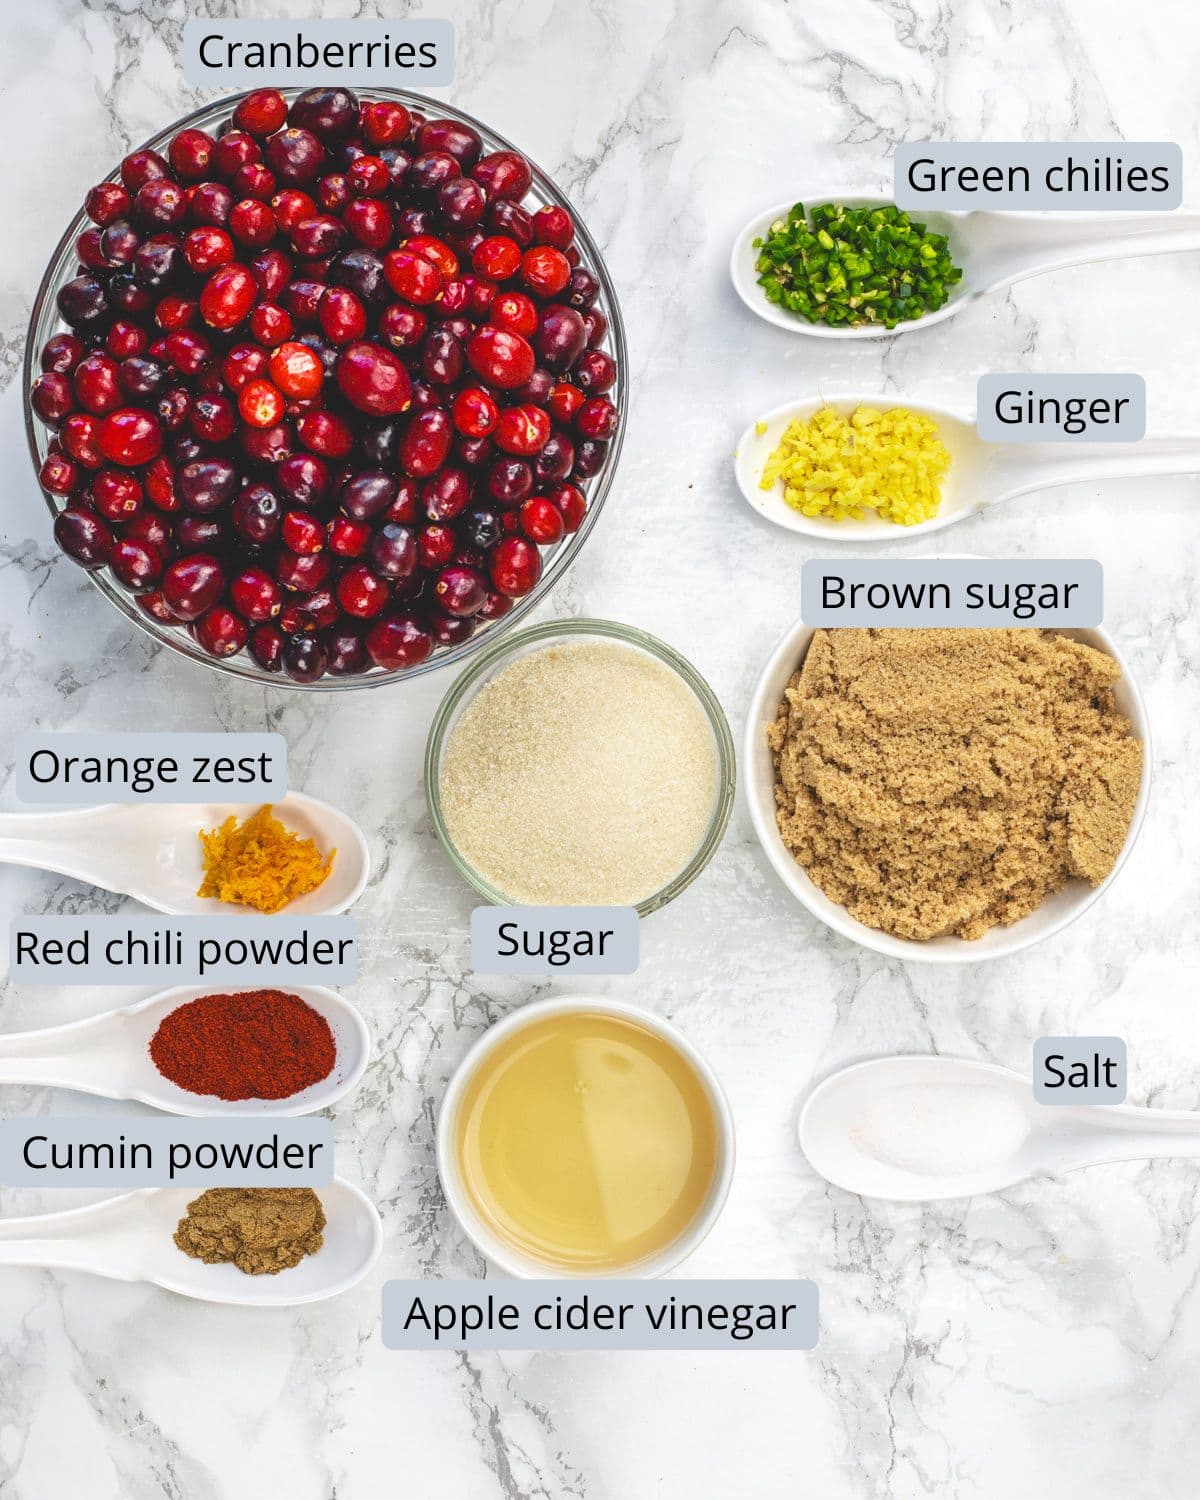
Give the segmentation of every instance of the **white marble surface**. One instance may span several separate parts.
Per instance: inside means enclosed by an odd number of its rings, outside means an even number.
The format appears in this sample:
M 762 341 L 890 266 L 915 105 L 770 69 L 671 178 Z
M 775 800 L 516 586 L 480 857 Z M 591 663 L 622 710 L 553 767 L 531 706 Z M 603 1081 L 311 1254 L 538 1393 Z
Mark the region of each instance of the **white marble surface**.
M 1095 485 L 1019 501 L 956 530 L 955 547 L 995 555 L 1093 555 L 1107 565 L 1108 615 L 1144 687 L 1156 737 L 1155 795 L 1141 842 L 1109 897 L 1054 941 L 992 966 L 937 969 L 887 962 L 832 936 L 792 904 L 767 869 L 741 809 L 705 878 L 645 926 L 641 973 L 603 986 L 673 1017 L 723 1076 L 741 1133 L 737 1178 L 724 1216 L 686 1274 L 814 1277 L 821 1286 L 823 1338 L 813 1354 L 393 1355 L 379 1343 L 379 1286 L 386 1276 L 474 1274 L 478 1263 L 446 1216 L 433 1170 L 433 1113 L 448 1073 L 489 1021 L 556 984 L 479 981 L 465 967 L 470 895 L 442 859 L 425 815 L 419 765 L 427 723 L 449 680 L 439 673 L 409 688 L 315 698 L 235 684 L 151 648 L 54 549 L 26 455 L 15 379 L 31 296 L 46 256 L 87 185 L 133 144 L 197 101 L 180 76 L 181 0 L 44 0 L 7 14 L 0 113 L 8 205 L 1 259 L 3 519 L 0 667 L 5 756 L 17 728 L 274 728 L 290 740 L 293 784 L 346 806 L 370 832 L 377 872 L 360 906 L 364 974 L 354 992 L 376 1033 L 377 1058 L 357 1097 L 335 1112 L 340 1164 L 380 1205 L 388 1241 L 378 1273 L 342 1300 L 292 1314 L 200 1307 L 141 1286 L 9 1269 L 0 1291 L 0 1492 L 14 1500 L 238 1500 L 244 1496 L 363 1500 L 395 1491 L 434 1500 L 576 1496 L 594 1500 L 813 1494 L 825 1500 L 1054 1494 L 1061 1500 L 1188 1500 L 1197 1494 L 1200 1236 L 1193 1224 L 1200 1169 L 1193 1163 L 1114 1166 L 980 1200 L 924 1208 L 867 1204 L 816 1181 L 795 1147 L 795 1112 L 813 1082 L 843 1064 L 896 1050 L 947 1052 L 1025 1067 L 1032 1037 L 1075 1030 L 1128 1037 L 1133 1101 L 1198 1108 L 1196 995 L 1198 660 L 1198 481 Z M 460 34 L 458 101 L 522 144 L 564 183 L 606 249 L 630 326 L 635 397 L 622 471 L 600 528 L 546 613 L 599 614 L 643 625 L 687 652 L 713 683 L 738 733 L 754 675 L 796 612 L 803 544 L 751 518 L 729 483 L 730 442 L 747 418 L 793 394 L 873 386 L 970 406 L 976 374 L 992 368 L 1142 370 L 1154 429 L 1194 430 L 1200 323 L 1196 256 L 1092 266 L 1033 280 L 927 334 L 839 349 L 767 328 L 737 305 L 723 275 L 732 231 L 760 207 L 811 187 L 884 185 L 891 143 L 906 136 L 1179 139 L 1197 203 L 1196 10 L 1177 0 L 811 0 L 442 2 Z M 12 1029 L 82 1017 L 111 1003 L 103 992 L 3 985 L 0 1025 Z M 4 911 L 115 910 L 117 902 L 57 878 L 0 872 Z M 79 1111 L 106 1107 L 61 1094 L 5 1090 L 4 1110 Z M 63 1205 L 63 1196 L 3 1193 L 6 1213 Z M 312 4 L 254 4 L 239 14 L 313 14 Z M 349 0 L 324 14 L 394 12 Z

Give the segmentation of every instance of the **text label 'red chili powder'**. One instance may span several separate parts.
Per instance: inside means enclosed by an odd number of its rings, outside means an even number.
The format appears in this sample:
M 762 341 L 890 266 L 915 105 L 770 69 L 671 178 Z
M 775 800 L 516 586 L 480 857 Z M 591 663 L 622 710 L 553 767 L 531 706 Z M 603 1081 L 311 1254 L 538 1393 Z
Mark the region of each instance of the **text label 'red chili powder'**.
M 263 990 L 202 996 L 175 1009 L 163 1019 L 149 1045 L 150 1056 L 160 1074 L 186 1091 L 230 1100 L 287 1098 L 328 1077 L 336 1062 L 336 1044 L 327 1020 L 298 996 L 278 990 Z

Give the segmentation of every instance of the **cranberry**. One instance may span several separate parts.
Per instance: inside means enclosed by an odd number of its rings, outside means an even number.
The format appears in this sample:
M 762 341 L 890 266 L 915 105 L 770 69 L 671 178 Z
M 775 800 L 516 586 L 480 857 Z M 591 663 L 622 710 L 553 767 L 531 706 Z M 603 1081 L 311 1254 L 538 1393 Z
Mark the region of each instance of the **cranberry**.
M 365 105 L 361 112 L 361 124 L 364 137 L 370 145 L 378 147 L 402 142 L 408 134 L 411 122 L 410 112 L 403 104 L 391 101 L 377 101 Z
M 585 311 L 591 308 L 599 294 L 599 282 L 591 272 L 581 267 L 578 267 L 571 272 L 565 300 L 572 308 Z
M 472 268 L 476 274 L 499 282 L 516 274 L 522 264 L 521 249 L 514 239 L 505 236 L 492 236 L 484 239 L 474 250 L 471 260 Z
M 593 348 L 603 341 L 608 329 L 608 321 L 604 314 L 594 306 L 585 313 L 584 320 L 588 347 Z
M 39 471 L 39 481 L 44 488 L 55 495 L 69 495 L 79 486 L 81 479 L 80 467 L 62 453 L 50 452 L 45 459 Z
M 353 519 L 349 516 L 338 515 L 329 523 L 328 542 L 330 550 L 340 556 L 348 558 L 357 558 L 364 555 L 373 535 L 371 528 L 366 522 Z
M 388 603 L 390 592 L 387 583 L 364 564 L 353 564 L 339 579 L 336 591 L 339 604 L 346 613 L 361 619 L 373 618 L 381 613 Z
M 243 420 L 253 428 L 268 429 L 275 427 L 283 417 L 285 404 L 283 394 L 273 385 L 264 379 L 252 379 L 245 384 L 238 395 L 238 410 Z
M 421 372 L 427 382 L 439 385 L 450 385 L 456 383 L 460 377 L 464 366 L 464 356 L 462 342 L 444 327 L 436 329 L 427 336 L 421 348 Z
M 490 565 L 491 581 L 496 589 L 511 597 L 520 597 L 529 592 L 537 583 L 542 571 L 542 558 L 537 546 L 522 537 L 510 536 L 500 542 L 491 554 Z
M 265 485 L 255 484 L 247 487 L 236 498 L 231 509 L 231 521 L 234 531 L 252 546 L 262 546 L 275 540 L 278 535 L 281 523 L 282 507 L 276 494 Z
M 201 291 L 199 300 L 201 315 L 209 325 L 220 330 L 228 330 L 234 327 L 248 315 L 255 301 L 257 290 L 253 275 L 245 266 L 234 263 L 221 267 L 210 276 Z
M 249 636 L 249 627 L 241 617 L 227 606 L 217 605 L 206 612 L 193 627 L 195 640 L 210 654 L 220 659 L 237 654 L 246 644 Z
M 412 385 L 407 370 L 391 351 L 379 344 L 361 342 L 352 344 L 339 355 L 335 371 L 338 386 L 345 398 L 357 409 L 372 415 L 383 416 L 404 411 L 412 400 Z
M 384 274 L 388 284 L 397 295 L 418 306 L 425 306 L 436 300 L 444 284 L 444 276 L 430 260 L 410 250 L 404 249 L 389 252 L 383 263 Z
M 434 596 L 441 608 L 453 616 L 466 617 L 477 614 L 485 602 L 488 592 L 487 579 L 473 567 L 456 565 L 445 568 L 439 574 L 433 590 Z
M 602 468 L 607 457 L 608 449 L 607 441 L 586 439 L 577 446 L 574 473 L 581 478 L 591 478 Z
M 498 447 L 511 454 L 519 456 L 531 456 L 536 454 L 545 446 L 551 431 L 550 419 L 543 410 L 536 406 L 523 404 L 505 409 L 501 414 L 495 430 L 495 441 Z
M 233 122 L 237 129 L 255 137 L 266 137 L 278 130 L 286 123 L 288 110 L 284 96 L 274 89 L 260 89 L 252 92 L 240 100 L 233 113 Z
M 246 197 L 235 203 L 229 214 L 229 228 L 234 238 L 244 245 L 254 248 L 261 248 L 269 244 L 276 232 L 276 224 L 270 207 L 257 199 Z
M 459 229 L 471 229 L 478 225 L 483 217 L 486 205 L 485 195 L 479 184 L 469 177 L 448 180 L 438 189 L 436 200 L 438 213 L 447 224 Z
M 551 246 L 564 252 L 571 244 L 574 237 L 574 224 L 568 211 L 556 205 L 545 205 L 537 210 L 533 216 L 534 243 Z
M 225 132 L 220 138 L 214 150 L 213 165 L 216 175 L 227 182 L 234 178 L 243 166 L 262 160 L 262 148 L 247 132 L 234 129 Z
M 406 187 L 412 192 L 427 197 L 433 197 L 445 183 L 459 178 L 462 174 L 462 169 L 458 161 L 447 152 L 426 152 L 415 157 L 410 164 L 405 177 Z M 418 233 L 423 231 L 414 229 L 409 232 Z
M 494 298 L 491 309 L 491 321 L 497 326 L 530 338 L 538 331 L 540 320 L 536 306 L 528 296 L 516 291 L 502 291 Z
M 310 593 L 324 584 L 330 576 L 331 563 L 327 552 L 299 555 L 285 549 L 277 555 L 275 562 L 275 575 L 278 582 L 287 590 L 299 593 Z
M 163 439 L 161 427 L 156 417 L 145 411 L 134 408 L 124 408 L 105 415 L 97 430 L 96 441 L 100 453 L 112 463 L 125 467 L 138 467 L 147 463 L 161 452 Z
M 58 309 L 64 320 L 74 328 L 88 330 L 98 327 L 108 320 L 110 311 L 104 284 L 94 275 L 80 275 L 64 285 L 57 294 L 56 301 Z
M 248 324 L 249 331 L 252 337 L 265 347 L 273 347 L 289 339 L 293 331 L 292 320 L 286 310 L 276 304 L 268 302 L 260 302 L 252 311 Z
M 452 410 L 453 422 L 456 430 L 466 436 L 478 438 L 488 436 L 496 427 L 500 413 L 498 404 L 488 392 L 478 387 L 465 387 L 455 398 Z
M 545 445 L 534 459 L 535 476 L 539 482 L 562 480 L 568 477 L 573 471 L 575 459 L 574 443 L 563 433 L 556 431 L 551 433 Z
M 295 187 L 281 190 L 271 201 L 271 206 L 278 228 L 288 234 L 302 220 L 314 217 L 317 213 L 317 205 L 311 196 Z
M 356 248 L 347 251 L 338 256 L 330 268 L 329 278 L 334 284 L 349 287 L 365 304 L 386 299 L 389 293 L 388 285 L 384 275 L 384 265 L 380 257 L 366 249 Z
M 586 438 L 604 440 L 612 437 L 617 430 L 618 422 L 618 414 L 614 405 L 604 397 L 598 396 L 587 399 L 577 412 L 575 420 L 576 427 Z
M 144 542 L 158 550 L 161 555 L 165 556 L 171 540 L 171 529 L 160 516 L 144 510 L 122 525 L 122 537 Z
M 610 390 L 616 381 L 616 364 L 607 353 L 598 349 L 587 349 L 580 357 L 573 370 L 574 380 L 581 389 L 593 395 L 600 395 Z
M 523 504 L 519 513 L 521 528 L 527 538 L 538 545 L 551 545 L 562 539 L 565 532 L 565 524 L 563 514 L 549 497 L 532 497 Z
M 371 664 L 362 634 L 351 626 L 343 625 L 327 631 L 323 638 L 323 644 L 327 652 L 326 671 L 335 675 L 349 675 L 363 673 Z
M 521 458 L 497 459 L 490 467 L 487 474 L 487 492 L 495 502 L 505 508 L 516 507 L 528 497 L 533 487 L 533 474 L 530 465 Z
M 297 554 L 314 554 L 320 552 L 326 543 L 325 525 L 308 511 L 289 511 L 282 518 L 281 535 L 284 545 Z
M 261 295 L 265 298 L 278 299 L 288 285 L 293 273 L 292 261 L 279 249 L 268 249 L 250 261 L 249 266 Z
M 502 150 L 482 157 L 473 167 L 471 174 L 481 185 L 489 199 L 507 199 L 519 202 L 528 192 L 532 184 L 532 174 L 527 162 L 517 152 Z
M 169 179 L 153 179 L 146 182 L 138 191 L 134 199 L 134 215 L 138 222 L 149 226 L 170 227 L 183 223 L 187 211 L 187 202 L 183 191 L 177 183 Z
M 297 434 L 302 444 L 312 452 L 326 458 L 341 459 L 348 456 L 353 446 L 353 433 L 348 424 L 336 414 L 326 411 L 305 412 L 297 419 L 296 426 Z
M 463 469 L 443 467 L 423 484 L 421 495 L 426 514 L 431 521 L 446 521 L 459 515 L 465 510 L 471 499 L 471 485 Z
M 135 194 L 144 183 L 155 178 L 165 178 L 170 176 L 170 167 L 162 156 L 150 149 L 141 149 L 130 154 L 123 160 L 120 170 L 121 181 L 130 194 Z
M 100 567 L 108 560 L 113 544 L 113 536 L 105 522 L 93 512 L 77 507 L 69 507 L 58 513 L 54 523 L 54 536 L 60 548 L 79 565 L 89 569 Z
M 127 536 L 122 536 L 113 542 L 108 561 L 114 576 L 126 587 L 137 594 L 154 588 L 162 575 L 164 565 L 162 555 L 158 548 L 146 542 Z
M 90 488 L 93 504 L 98 513 L 110 522 L 117 523 L 124 522 L 135 516 L 141 508 L 144 495 L 143 485 L 135 476 L 119 470 L 103 470 L 93 478 Z
M 567 382 L 558 382 L 552 389 L 547 403 L 552 416 L 558 421 L 565 423 L 570 422 L 585 400 L 583 392 L 575 386 Z
M 581 355 L 586 345 L 586 332 L 582 316 L 574 308 L 556 304 L 545 308 L 534 345 L 541 360 L 553 371 L 563 371 L 569 369 Z
M 203 553 L 196 553 L 176 559 L 169 565 L 163 575 L 161 587 L 165 601 L 178 618 L 187 621 L 196 620 L 216 603 L 224 589 L 225 577 L 220 564 L 214 556 Z
M 281 632 L 273 625 L 265 624 L 257 627 L 251 634 L 249 642 L 249 649 L 256 662 L 265 670 L 271 672 L 280 671 L 282 664 L 284 641 Z
M 311 131 L 323 140 L 332 140 L 349 135 L 359 121 L 359 105 L 354 93 L 343 87 L 329 87 L 308 89 L 293 101 L 288 115 L 289 123 Z
M 394 303 L 385 308 L 380 316 L 379 331 L 381 338 L 390 346 L 397 349 L 413 348 L 421 342 L 428 326 L 427 316 L 415 307 L 400 303 Z
M 218 445 L 226 442 L 232 437 L 236 427 L 235 407 L 224 395 L 204 395 L 197 398 L 191 405 L 189 420 L 192 432 L 202 442 Z
M 73 412 L 62 424 L 61 435 L 63 445 L 68 454 L 84 467 L 90 469 L 99 469 L 104 462 L 97 441 L 100 419 L 90 414 Z
M 322 331 L 332 344 L 338 345 L 361 340 L 366 332 L 368 325 L 366 310 L 358 297 L 347 288 L 331 287 L 325 293 L 318 310 L 318 322 Z
M 376 573 L 389 580 L 405 580 L 413 577 L 418 565 L 418 550 L 415 536 L 410 527 L 391 522 L 383 524 L 374 534 L 369 545 L 370 564 Z
M 225 508 L 236 490 L 237 474 L 232 462 L 224 457 L 196 458 L 182 465 L 177 474 L 178 493 L 183 504 L 189 511 L 206 515 Z
M 386 511 L 397 496 L 397 482 L 389 475 L 380 471 L 365 471 L 352 476 L 343 488 L 339 497 L 341 506 L 348 516 L 359 521 L 368 521 Z
M 342 216 L 346 231 L 357 244 L 372 250 L 384 250 L 391 242 L 395 227 L 393 213 L 386 203 L 372 199 L 358 199 L 348 204 Z
M 223 227 L 227 224 L 234 200 L 231 192 L 224 184 L 210 181 L 194 185 L 187 190 L 188 221 L 199 224 L 211 224 Z
M 270 356 L 270 373 L 272 381 L 284 394 L 295 399 L 310 399 L 319 395 L 324 381 L 324 370 L 320 360 L 305 344 L 289 341 L 276 348 Z
M 572 273 L 569 263 L 561 251 L 549 246 L 533 246 L 526 250 L 521 258 L 521 277 L 536 295 L 546 298 L 558 295 L 567 285 Z
M 534 371 L 534 350 L 522 336 L 505 329 L 484 325 L 472 338 L 467 346 L 468 361 L 480 378 L 488 384 L 507 390 L 524 384 Z
M 444 410 L 438 408 L 419 411 L 411 421 L 402 438 L 399 455 L 400 465 L 411 477 L 422 478 L 435 473 L 445 462 L 449 452 L 452 436 L 452 424 Z
M 381 620 L 372 625 L 366 636 L 366 648 L 371 659 L 376 665 L 387 670 L 401 670 L 417 666 L 428 658 L 434 645 L 430 632 L 413 615 L 396 615 Z
M 418 536 L 418 554 L 420 566 L 427 571 L 435 571 L 448 564 L 455 553 L 455 536 L 451 528 L 436 523 L 424 527 Z
M 75 407 L 75 396 L 70 379 L 64 374 L 51 371 L 41 374 L 33 385 L 31 392 L 31 404 L 36 414 L 47 425 L 58 426 Z M 113 405 L 119 404 L 120 396 L 116 384 L 114 366 L 113 391 Z M 100 356 L 90 356 L 94 360 Z
M 86 196 L 85 209 L 88 215 L 96 225 L 103 227 L 128 216 L 132 208 L 132 197 L 128 190 L 120 184 L 105 181 L 93 187 Z
M 68 332 L 52 335 L 43 348 L 40 360 L 42 370 L 47 373 L 70 374 L 84 356 L 84 346 L 80 340 Z
M 253 566 L 244 570 L 233 579 L 230 585 L 230 597 L 235 608 L 248 622 L 257 623 L 273 619 L 280 611 L 282 604 L 282 596 L 278 586 L 268 572 L 263 567 Z
M 272 135 L 265 143 L 265 161 L 281 182 L 291 185 L 303 185 L 314 181 L 320 174 L 325 158 L 324 149 L 316 136 L 306 129 L 292 127 Z

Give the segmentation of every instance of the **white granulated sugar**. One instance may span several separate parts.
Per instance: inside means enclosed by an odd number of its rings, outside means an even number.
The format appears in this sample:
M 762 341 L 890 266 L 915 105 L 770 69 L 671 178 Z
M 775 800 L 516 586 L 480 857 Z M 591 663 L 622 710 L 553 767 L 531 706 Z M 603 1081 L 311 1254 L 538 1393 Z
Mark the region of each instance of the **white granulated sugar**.
M 445 828 L 462 857 L 496 889 L 518 904 L 633 905 L 653 895 L 683 869 L 704 839 L 716 799 L 718 766 L 714 737 L 703 708 L 689 687 L 665 664 L 632 647 L 606 642 L 576 642 L 546 647 L 515 659 L 486 684 L 462 713 L 447 740 L 439 779 Z

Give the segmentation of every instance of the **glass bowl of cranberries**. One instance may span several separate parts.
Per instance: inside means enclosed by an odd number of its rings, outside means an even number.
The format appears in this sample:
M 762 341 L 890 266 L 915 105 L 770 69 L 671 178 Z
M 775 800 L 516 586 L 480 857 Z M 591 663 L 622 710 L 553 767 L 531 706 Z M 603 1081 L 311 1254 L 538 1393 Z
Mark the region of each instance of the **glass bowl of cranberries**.
M 24 378 L 29 443 L 59 545 L 123 614 L 168 647 L 223 672 L 261 682 L 320 690 L 372 686 L 458 662 L 532 609 L 565 573 L 593 527 L 616 472 L 628 366 L 619 304 L 599 251 L 560 190 L 523 154 L 468 114 L 402 90 L 376 90 L 367 98 L 337 87 L 254 91 L 197 110 L 127 156 L 111 178 L 93 187 L 55 252 L 34 304 Z

